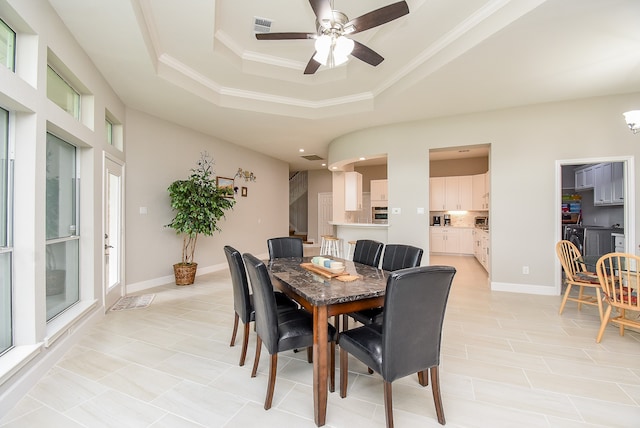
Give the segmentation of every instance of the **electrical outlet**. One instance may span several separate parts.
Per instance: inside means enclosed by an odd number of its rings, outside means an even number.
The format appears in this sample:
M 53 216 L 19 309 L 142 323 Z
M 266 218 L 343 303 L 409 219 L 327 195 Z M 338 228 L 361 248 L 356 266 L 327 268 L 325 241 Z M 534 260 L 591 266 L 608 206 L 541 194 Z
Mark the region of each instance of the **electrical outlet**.
M 522 269 L 522 274 L 528 275 L 529 273 L 529 266 L 523 266 Z
M 401 208 L 392 208 L 392 214 L 401 214 Z

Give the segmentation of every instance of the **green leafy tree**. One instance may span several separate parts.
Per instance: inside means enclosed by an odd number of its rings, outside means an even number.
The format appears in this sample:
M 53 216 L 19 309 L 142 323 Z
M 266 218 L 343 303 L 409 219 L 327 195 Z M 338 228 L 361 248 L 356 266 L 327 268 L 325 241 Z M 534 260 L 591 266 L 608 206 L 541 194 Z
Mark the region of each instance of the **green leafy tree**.
M 191 174 L 188 179 L 174 181 L 168 188 L 172 208 L 176 213 L 174 219 L 166 226 L 173 228 L 177 234 L 183 234 L 182 263 L 188 264 L 193 263 L 194 254 L 199 233 L 209 237 L 216 231 L 220 231 L 219 220 L 225 217 L 225 211 L 233 208 L 235 202 L 232 189 L 225 188 L 221 189 L 217 187 L 214 173 L 214 160 L 207 152 L 203 152 L 198 163 L 198 167 L 191 170 Z

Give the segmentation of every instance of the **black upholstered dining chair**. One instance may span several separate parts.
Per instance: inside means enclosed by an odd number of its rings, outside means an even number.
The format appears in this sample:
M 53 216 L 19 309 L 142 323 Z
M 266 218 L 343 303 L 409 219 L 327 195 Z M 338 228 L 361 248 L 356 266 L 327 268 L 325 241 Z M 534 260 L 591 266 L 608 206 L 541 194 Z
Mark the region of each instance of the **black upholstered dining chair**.
M 402 269 L 420 266 L 423 250 L 417 247 L 401 244 L 387 244 L 384 248 L 384 253 L 382 259 L 382 269 L 388 271 L 396 271 Z M 382 318 L 383 308 L 372 308 L 365 310 L 349 313 L 343 319 L 344 330 L 348 328 L 348 320 L 347 316 L 363 324 L 382 323 Z
M 439 368 L 442 326 L 451 284 L 456 271 L 452 266 L 424 266 L 396 271 L 389 276 L 387 283 L 382 324 L 371 324 L 344 331 L 339 335 L 340 351 L 340 396 L 345 399 L 347 392 L 348 368 L 348 354 L 352 355 L 382 376 L 384 383 L 384 397 L 387 428 L 393 428 L 392 395 L 392 382 L 413 373 L 417 373 L 420 385 L 427 386 L 430 378 L 438 422 L 444 426 L 445 420 L 439 385 Z
M 239 365 L 244 366 L 248 344 L 249 328 L 250 323 L 254 321 L 255 315 L 252 296 L 249 290 L 249 285 L 242 256 L 235 248 L 227 245 L 224 250 L 229 266 L 231 276 L 234 300 L 234 325 L 230 345 L 232 348 L 235 344 L 235 340 L 237 332 L 239 319 L 244 325 L 244 331 L 242 348 Z M 298 305 L 282 293 L 279 292 L 274 294 L 278 311 L 296 310 Z
M 355 262 L 369 265 L 377 268 L 379 265 L 384 245 L 382 242 L 371 240 L 357 240 L 355 246 L 352 260 Z
M 313 346 L 313 315 L 304 309 L 282 312 L 278 312 L 273 294 L 273 286 L 267 269 L 264 263 L 251 254 L 246 253 L 243 255 L 254 298 L 257 340 L 255 358 L 251 376 L 256 377 L 262 345 L 264 344 L 270 356 L 270 364 L 268 384 L 264 407 L 267 411 L 271 406 L 274 392 L 277 369 L 277 358 L 279 352 L 301 348 L 308 348 Z M 330 391 L 335 391 L 335 347 L 337 332 L 333 326 L 328 325 L 328 340 L 332 343 L 329 348 L 330 356 Z
M 277 258 L 299 257 L 303 257 L 303 243 L 302 239 L 294 237 L 278 237 L 268 239 L 267 242 L 270 260 Z

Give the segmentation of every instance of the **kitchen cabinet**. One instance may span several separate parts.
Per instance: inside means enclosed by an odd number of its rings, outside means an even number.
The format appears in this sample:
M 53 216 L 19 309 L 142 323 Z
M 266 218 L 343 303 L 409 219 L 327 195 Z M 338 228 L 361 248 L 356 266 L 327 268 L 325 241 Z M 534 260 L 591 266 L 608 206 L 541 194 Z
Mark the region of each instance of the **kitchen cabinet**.
M 489 176 L 488 172 L 483 174 L 472 175 L 472 210 L 481 211 L 489 209 Z
M 435 177 L 430 179 L 430 210 L 435 211 L 441 211 L 445 210 L 445 177 Z
M 449 211 L 462 210 L 472 210 L 472 176 L 458 176 L 456 177 L 445 177 L 445 189 L 446 193 L 445 200 L 445 209 Z
M 459 239 L 459 229 L 451 228 L 440 226 L 430 227 L 430 251 L 436 253 L 445 253 L 458 254 L 460 242 Z
M 623 162 L 616 162 L 614 163 L 604 163 L 598 164 L 593 167 L 594 173 L 594 205 L 598 206 L 603 205 L 624 205 L 623 184 Z
M 624 205 L 624 162 L 614 162 L 612 165 L 612 204 L 617 205 Z
M 478 229 L 474 229 L 473 232 L 473 253 L 477 260 L 484 268 L 489 273 L 490 260 L 489 237 L 489 233 L 490 232 Z
M 430 211 L 456 211 L 473 210 L 473 176 L 451 176 L 449 177 L 436 177 L 430 178 Z
M 357 172 L 345 172 L 345 211 L 358 211 L 362 210 L 362 175 Z
M 388 207 L 388 182 L 385 178 L 384 180 L 371 180 L 370 184 L 371 206 L 382 207 Z
M 459 230 L 459 253 L 461 254 L 470 255 L 474 254 L 474 250 L 473 233 L 474 229 L 470 228 L 463 228 Z
M 587 167 L 576 169 L 574 174 L 575 182 L 575 190 L 586 190 L 594 188 L 594 165 L 592 165 Z
M 439 226 L 434 226 L 430 228 L 430 252 L 435 253 L 462 254 L 470 255 L 474 254 L 473 228 L 459 228 Z

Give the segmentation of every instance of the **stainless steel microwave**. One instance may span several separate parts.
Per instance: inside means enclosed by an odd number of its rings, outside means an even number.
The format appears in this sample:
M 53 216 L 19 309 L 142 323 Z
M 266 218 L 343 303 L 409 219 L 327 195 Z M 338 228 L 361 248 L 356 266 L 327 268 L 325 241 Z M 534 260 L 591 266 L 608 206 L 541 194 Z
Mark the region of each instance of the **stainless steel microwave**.
M 372 207 L 372 223 L 377 224 L 387 224 L 388 222 L 388 207 Z

